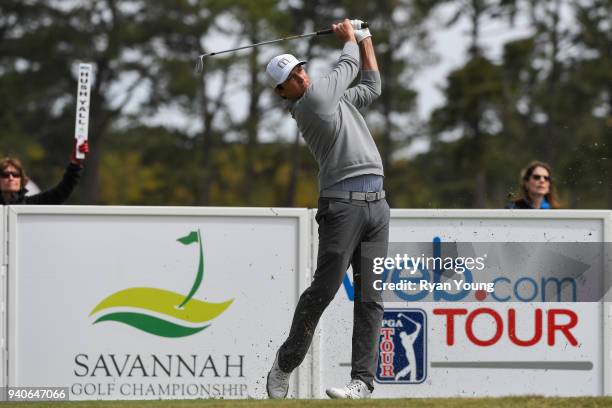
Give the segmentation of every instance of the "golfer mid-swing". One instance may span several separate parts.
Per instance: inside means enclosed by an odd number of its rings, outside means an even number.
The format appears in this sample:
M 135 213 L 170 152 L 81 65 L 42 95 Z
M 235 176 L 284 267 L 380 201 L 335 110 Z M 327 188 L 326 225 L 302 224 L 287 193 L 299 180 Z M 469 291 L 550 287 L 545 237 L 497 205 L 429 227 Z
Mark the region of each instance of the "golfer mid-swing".
M 331 26 L 334 33 L 344 44 L 338 63 L 328 75 L 312 82 L 301 66 L 305 63 L 288 54 L 278 55 L 267 64 L 267 74 L 276 93 L 287 101 L 287 106 L 320 167 L 319 179 L 320 195 L 316 219 L 319 225 L 319 242 L 317 266 L 311 286 L 302 294 L 297 305 L 288 337 L 279 349 L 267 379 L 267 393 L 272 398 L 285 398 L 288 392 L 290 374 L 303 360 L 311 343 L 315 328 L 324 310 L 334 297 L 342 282 L 348 266 L 352 265 L 355 291 L 351 381 L 343 388 L 331 388 L 326 391 L 331 398 L 366 398 L 371 395 L 378 356 L 378 339 L 383 310 L 381 301 L 364 301 L 361 291 L 362 273 L 373 273 L 361 268 L 361 242 L 380 242 L 384 248 L 388 241 L 389 208 L 383 189 L 383 168 L 379 152 L 362 116 L 358 109 L 367 107 L 381 92 L 381 82 L 369 29 L 354 30 L 353 24 L 360 28 L 361 20 L 345 21 Z M 361 80 L 356 86 L 348 88 L 360 71 L 360 54 L 361 58 Z

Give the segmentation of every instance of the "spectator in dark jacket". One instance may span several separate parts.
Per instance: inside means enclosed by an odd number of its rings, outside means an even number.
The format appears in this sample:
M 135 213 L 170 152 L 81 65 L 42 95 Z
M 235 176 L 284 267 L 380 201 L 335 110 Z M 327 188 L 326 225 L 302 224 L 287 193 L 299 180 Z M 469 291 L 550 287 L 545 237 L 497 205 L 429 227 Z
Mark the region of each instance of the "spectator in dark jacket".
M 520 198 L 509 203 L 504 207 L 510 209 L 555 209 L 560 207 L 556 197 L 551 168 L 548 164 L 538 161 L 534 161 L 521 171 L 520 188 L 521 194 Z
M 61 204 L 66 201 L 77 184 L 82 170 L 82 159 L 77 159 L 74 149 L 72 155 L 63 177 L 59 184 L 55 187 L 49 190 L 30 196 L 26 196 L 27 190 L 24 186 L 28 183 L 28 178 L 19 159 L 8 157 L 0 160 L 0 204 L 4 205 L 19 204 Z M 89 153 L 88 145 L 86 141 L 78 148 L 81 153 Z

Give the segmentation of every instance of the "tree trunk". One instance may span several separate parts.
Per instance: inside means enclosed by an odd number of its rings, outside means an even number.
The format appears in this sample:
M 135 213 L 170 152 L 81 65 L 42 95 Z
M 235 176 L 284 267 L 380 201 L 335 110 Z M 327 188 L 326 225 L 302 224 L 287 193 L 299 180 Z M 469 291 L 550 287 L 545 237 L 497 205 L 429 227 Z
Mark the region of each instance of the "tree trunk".
M 478 170 L 476 175 L 475 182 L 475 203 L 474 208 L 486 208 L 487 205 L 486 200 L 487 195 L 486 192 L 486 169 L 481 166 Z
M 90 205 L 98 204 L 99 196 L 99 169 L 102 161 L 103 141 L 107 129 L 107 125 L 111 122 L 110 112 L 104 112 L 104 97 L 102 93 L 102 89 L 106 89 L 109 74 L 108 67 L 108 61 L 102 60 L 96 62 L 97 70 L 97 77 L 94 81 L 90 96 L 90 126 L 88 140 L 90 151 L 84 163 L 83 179 L 82 183 L 84 194 L 84 203 Z
M 566 118 L 559 118 L 556 109 L 557 100 L 559 92 L 559 80 L 562 68 L 559 63 L 558 56 L 560 45 L 559 27 L 560 21 L 560 2 L 556 0 L 552 6 L 552 9 L 545 10 L 552 20 L 549 27 L 544 29 L 548 31 L 550 51 L 549 61 L 551 67 L 550 72 L 544 84 L 545 91 L 543 107 L 548 119 L 546 124 L 542 142 L 543 154 L 543 160 L 549 163 L 554 163 L 557 158 L 556 150 L 566 148 L 558 145 L 561 139 L 559 131 L 563 129 Z M 546 22 L 544 22 L 543 27 L 546 27 Z M 551 139 L 550 135 L 556 136 Z M 543 6 L 547 8 L 547 3 Z
M 213 140 L 212 123 L 213 116 L 208 107 L 208 100 L 205 76 L 203 73 L 202 78 L 202 85 L 200 88 L 200 95 L 202 110 L 201 117 L 202 115 L 203 128 L 201 134 L 196 141 L 196 161 L 199 156 L 202 167 L 201 174 L 201 180 L 195 180 L 196 192 L 196 205 L 200 205 L 207 206 L 210 202 L 210 188 L 212 180 L 211 174 L 212 172 L 212 153 L 214 146 Z
M 483 134 L 480 129 L 480 118 L 470 124 L 473 140 L 473 147 L 472 151 L 473 157 L 472 162 L 475 167 L 474 202 L 473 200 L 474 208 L 486 208 L 487 204 L 486 202 L 487 194 L 485 158 L 486 150 L 486 134 Z
M 609 140 L 606 142 L 607 146 L 607 156 L 605 162 L 604 160 L 606 170 L 605 171 L 605 179 L 607 194 L 607 200 L 608 208 L 612 210 L 612 141 Z M 612 114 L 608 118 L 608 122 L 612 124 Z
M 245 122 L 246 138 L 246 143 L 244 177 L 242 188 L 241 198 L 245 205 L 251 205 L 253 179 L 256 177 L 254 165 L 257 146 L 258 129 L 260 120 L 261 113 L 259 107 L 259 103 L 261 92 L 261 88 L 257 79 L 260 68 L 258 64 L 258 48 L 254 47 L 249 57 L 250 91 L 248 115 Z M 256 43 L 259 41 L 256 34 L 257 30 L 257 21 L 251 21 L 251 32 L 249 38 L 251 43 Z
M 480 26 L 480 19 L 484 11 L 484 6 L 481 0 L 472 0 L 471 4 L 472 8 L 471 24 L 472 22 L 470 37 L 470 43 L 468 53 L 471 58 L 475 58 L 481 55 L 481 52 L 479 44 Z
M 606 141 L 605 137 L 603 141 L 607 147 L 607 154 L 605 160 L 603 160 L 605 168 L 605 179 L 607 195 L 607 200 L 608 208 L 612 210 L 612 140 L 608 137 Z M 607 129 L 604 134 L 608 134 L 609 135 L 612 130 L 612 113 L 608 113 L 607 119 L 604 125 L 604 129 L 608 128 Z M 612 83 L 608 88 L 608 112 L 612 112 Z

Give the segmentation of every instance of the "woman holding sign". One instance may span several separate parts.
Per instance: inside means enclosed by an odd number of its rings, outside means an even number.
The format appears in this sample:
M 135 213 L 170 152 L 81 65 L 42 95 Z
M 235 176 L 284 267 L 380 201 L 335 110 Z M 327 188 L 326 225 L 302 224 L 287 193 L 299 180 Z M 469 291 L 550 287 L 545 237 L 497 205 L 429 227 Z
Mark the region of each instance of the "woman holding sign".
M 82 159 L 77 159 L 76 148 L 73 148 L 71 158 L 64 175 L 62 179 L 58 185 L 51 189 L 32 196 L 26 196 L 27 190 L 24 186 L 28 183 L 28 178 L 19 160 L 15 158 L 7 157 L 0 160 L 0 189 L 1 193 L 0 200 L 0 204 L 4 205 L 21 204 L 33 204 L 37 205 L 52 204 L 61 204 L 66 201 L 77 184 L 82 170 Z M 86 154 L 89 150 L 87 140 L 79 146 L 78 151 L 82 154 Z

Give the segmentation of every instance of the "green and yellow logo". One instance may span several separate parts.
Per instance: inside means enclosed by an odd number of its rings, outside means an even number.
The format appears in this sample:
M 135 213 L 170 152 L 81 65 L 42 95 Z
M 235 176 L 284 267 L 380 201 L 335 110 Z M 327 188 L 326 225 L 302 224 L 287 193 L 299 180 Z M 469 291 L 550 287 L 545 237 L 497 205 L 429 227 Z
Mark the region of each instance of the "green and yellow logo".
M 190 291 L 186 296 L 178 293 L 162 289 L 142 287 L 131 288 L 119 291 L 102 300 L 90 313 L 90 317 L 99 312 L 119 308 L 130 311 L 118 311 L 105 313 L 96 319 L 94 324 L 107 321 L 113 321 L 125 324 L 154 335 L 171 338 L 188 336 L 198 333 L 210 326 L 210 324 L 204 324 L 223 313 L 232 303 L 233 299 L 220 303 L 209 303 L 192 298 L 202 283 L 204 275 L 204 253 L 199 229 L 188 234 L 176 240 L 184 245 L 199 244 L 199 264 L 195 280 Z

